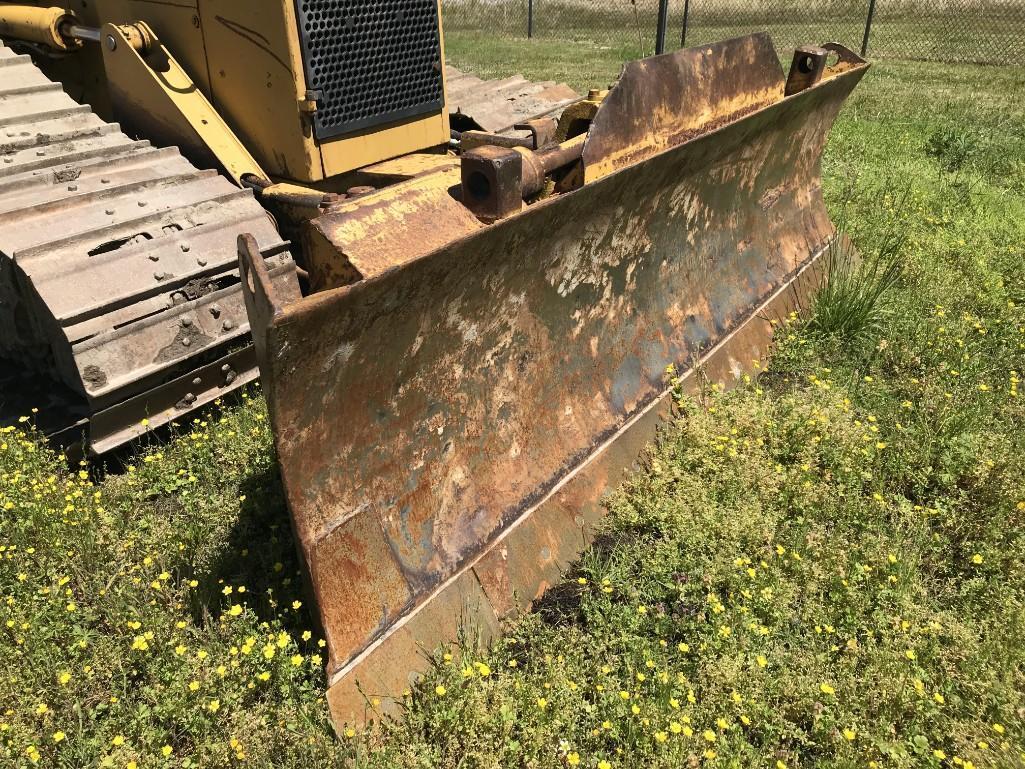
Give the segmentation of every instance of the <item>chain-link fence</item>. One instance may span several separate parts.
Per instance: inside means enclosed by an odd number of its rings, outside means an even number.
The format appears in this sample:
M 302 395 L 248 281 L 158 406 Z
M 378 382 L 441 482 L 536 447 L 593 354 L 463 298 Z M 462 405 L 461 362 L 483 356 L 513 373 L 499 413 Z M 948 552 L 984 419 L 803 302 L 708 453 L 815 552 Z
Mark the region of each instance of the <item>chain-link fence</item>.
M 802 44 L 834 40 L 860 51 L 866 42 L 869 58 L 900 58 L 951 62 L 1018 63 L 1025 44 L 1025 0 L 667 0 L 666 49 L 705 43 L 755 31 L 768 31 L 781 51 Z M 502 60 L 517 59 L 516 46 L 529 39 L 543 46 L 543 56 L 558 57 L 555 44 L 564 44 L 567 57 L 589 49 L 604 57 L 634 58 L 654 53 L 660 0 L 442 0 L 446 33 L 452 33 L 462 60 L 487 76 L 503 72 Z
M 866 42 L 868 56 L 952 62 L 1013 63 L 1014 52 L 1025 48 L 1025 2 L 1021 0 L 860 0 L 805 0 L 799 3 L 785 0 L 689 0 L 687 44 L 698 44 L 734 34 L 739 30 L 767 29 L 779 44 L 791 47 L 803 41 L 837 40 L 859 51 Z

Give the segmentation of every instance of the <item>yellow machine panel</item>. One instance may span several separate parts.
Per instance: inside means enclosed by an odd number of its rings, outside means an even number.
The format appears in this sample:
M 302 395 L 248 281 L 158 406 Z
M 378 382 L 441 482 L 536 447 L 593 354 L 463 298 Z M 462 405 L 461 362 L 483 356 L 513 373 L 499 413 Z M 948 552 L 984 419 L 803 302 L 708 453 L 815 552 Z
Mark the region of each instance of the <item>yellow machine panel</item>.
M 302 183 L 322 182 L 365 165 L 447 143 L 450 129 L 444 103 L 443 49 L 439 3 L 420 0 L 394 0 L 366 4 L 354 11 L 334 0 L 313 0 L 298 6 L 294 0 L 178 0 L 173 4 L 139 0 L 82 0 L 71 8 L 84 26 L 145 22 L 269 175 Z M 102 57 L 97 47 L 88 46 L 71 59 L 54 63 L 53 69 L 75 97 L 89 102 L 103 115 L 133 128 L 133 111 L 124 105 L 113 115 Z M 26 5 L 49 6 L 45 1 Z

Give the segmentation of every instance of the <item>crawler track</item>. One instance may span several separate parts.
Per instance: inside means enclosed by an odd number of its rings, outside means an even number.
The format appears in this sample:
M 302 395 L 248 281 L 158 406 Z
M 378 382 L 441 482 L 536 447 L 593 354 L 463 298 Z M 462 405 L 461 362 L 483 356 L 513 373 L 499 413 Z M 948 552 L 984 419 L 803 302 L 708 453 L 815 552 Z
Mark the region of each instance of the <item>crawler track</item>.
M 291 256 L 270 218 L 248 190 L 239 189 L 214 171 L 198 171 L 174 148 L 157 148 L 144 141 L 136 141 L 74 101 L 30 61 L 0 44 L 0 411 L 7 418 L 30 403 L 48 411 L 41 423 L 69 443 L 82 438 L 89 451 L 101 454 L 143 433 L 142 418 L 154 426 L 182 417 L 219 396 L 257 378 L 236 258 L 237 235 L 251 232 L 261 244 L 278 289 L 297 299 L 299 291 Z
M 519 75 L 497 80 L 484 80 L 450 66 L 446 66 L 446 100 L 454 128 L 461 130 L 475 128 L 498 133 L 507 133 L 517 124 L 533 118 L 548 115 L 555 116 L 570 104 L 579 101 L 581 97 L 566 84 L 553 81 L 532 82 Z

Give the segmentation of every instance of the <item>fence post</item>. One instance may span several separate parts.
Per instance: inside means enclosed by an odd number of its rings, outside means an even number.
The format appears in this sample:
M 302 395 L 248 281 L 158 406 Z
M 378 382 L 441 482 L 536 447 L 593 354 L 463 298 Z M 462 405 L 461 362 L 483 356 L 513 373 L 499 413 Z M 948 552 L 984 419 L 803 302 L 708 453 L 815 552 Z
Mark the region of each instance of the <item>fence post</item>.
M 876 0 L 869 0 L 869 4 L 863 40 L 861 48 L 861 55 L 863 58 L 867 56 L 871 27 L 873 19 L 876 2 Z
M 686 42 L 688 29 L 689 9 L 690 0 L 685 0 L 684 5 L 681 38 L 681 48 L 686 48 Z
M 533 35 L 534 13 L 534 0 L 527 0 L 527 36 L 529 40 Z
M 655 53 L 660 54 L 664 53 L 668 20 L 668 6 L 669 0 L 659 0 L 657 24 L 655 49 Z

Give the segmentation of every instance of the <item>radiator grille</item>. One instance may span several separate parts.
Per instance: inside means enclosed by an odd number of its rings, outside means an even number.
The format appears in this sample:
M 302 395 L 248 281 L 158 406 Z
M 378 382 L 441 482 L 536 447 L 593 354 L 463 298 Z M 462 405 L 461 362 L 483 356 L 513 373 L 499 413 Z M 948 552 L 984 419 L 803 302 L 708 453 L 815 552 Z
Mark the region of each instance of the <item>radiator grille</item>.
M 402 118 L 427 113 L 440 107 L 444 101 L 438 10 L 435 0 L 297 0 L 303 56 L 308 87 L 320 93 L 314 122 L 315 136 L 322 140 Z

